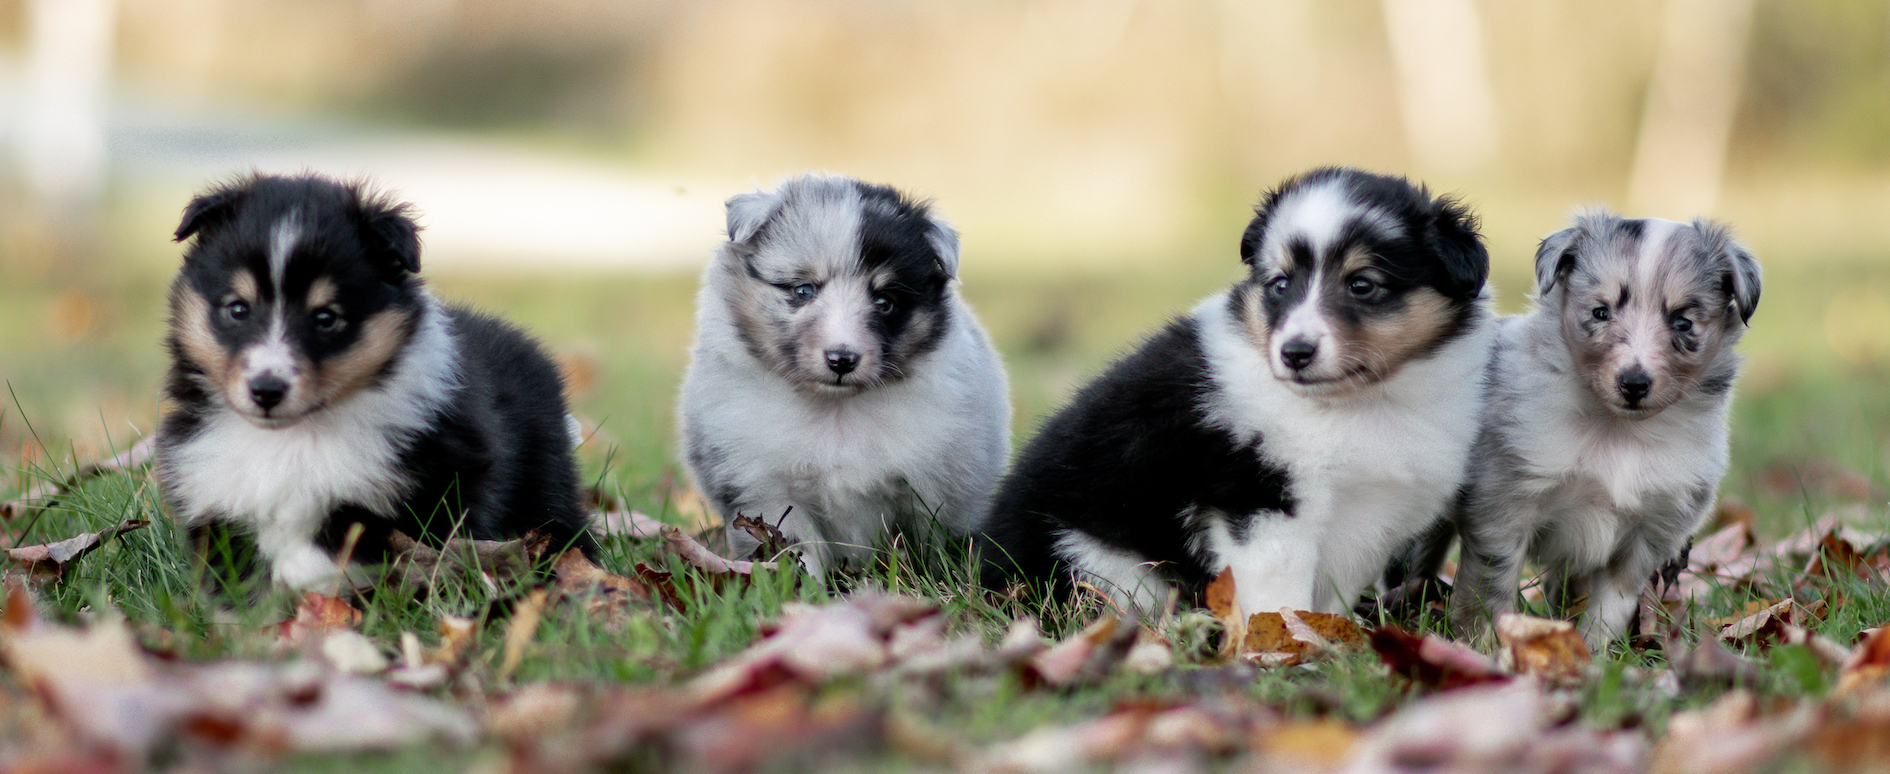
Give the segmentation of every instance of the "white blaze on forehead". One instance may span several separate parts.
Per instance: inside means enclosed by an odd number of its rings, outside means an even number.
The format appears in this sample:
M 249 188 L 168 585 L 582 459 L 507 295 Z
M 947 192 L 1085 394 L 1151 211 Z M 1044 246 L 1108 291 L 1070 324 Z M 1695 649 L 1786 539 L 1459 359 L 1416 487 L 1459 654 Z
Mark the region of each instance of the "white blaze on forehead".
M 765 276 L 785 274 L 807 279 L 858 272 L 862 202 L 856 190 L 850 186 L 840 187 L 824 186 L 817 189 L 796 191 L 774 218 L 768 234 L 768 245 L 760 257 L 766 262 L 763 271 Z
M 1634 289 L 1651 301 L 1660 290 L 1670 249 L 1670 245 L 1681 230 L 1687 228 L 1684 224 L 1660 219 L 1648 219 L 1644 221 L 1641 239 L 1635 254 Z
M 1287 257 L 1284 253 L 1286 242 L 1296 238 L 1304 239 L 1316 254 L 1323 253 L 1336 242 L 1347 224 L 1361 214 L 1360 209 L 1347 200 L 1341 187 L 1334 181 L 1296 192 L 1279 205 L 1268 226 L 1269 236 L 1283 266 Z
M 292 213 L 278 220 L 272 230 L 269 245 L 268 259 L 272 284 L 280 298 L 287 264 L 296 244 L 302 236 L 302 231 L 298 216 Z

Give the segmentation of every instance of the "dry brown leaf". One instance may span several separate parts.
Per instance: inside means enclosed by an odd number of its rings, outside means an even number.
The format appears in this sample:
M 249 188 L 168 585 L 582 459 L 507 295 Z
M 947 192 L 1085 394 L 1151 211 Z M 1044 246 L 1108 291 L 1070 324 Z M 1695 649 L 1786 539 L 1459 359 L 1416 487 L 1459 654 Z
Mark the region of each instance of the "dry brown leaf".
M 1137 635 L 1137 628 L 1132 625 L 1124 626 L 1121 620 L 1112 615 L 1104 614 L 1078 634 L 1039 653 L 1028 661 L 1028 674 L 1046 684 L 1057 687 L 1072 685 L 1083 678 L 1096 676 L 1106 672 L 1126 657 Z
M 463 573 L 484 574 L 496 582 L 527 578 L 535 563 L 533 553 L 549 547 L 549 540 L 534 532 L 523 537 L 505 541 L 450 539 L 437 549 L 394 530 L 387 539 L 390 552 L 384 583 L 401 588 L 426 590 L 445 579 L 449 583 L 461 583 Z
M 442 616 L 438 626 L 439 644 L 428 656 L 429 661 L 451 666 L 459 663 L 474 640 L 475 625 L 472 619 L 455 616 Z
M 299 597 L 294 614 L 290 619 L 270 626 L 275 638 L 276 648 L 279 652 L 295 648 L 312 641 L 315 636 L 336 628 L 352 628 L 361 624 L 363 613 L 342 599 L 313 591 L 304 591 Z
M 750 575 L 756 569 L 775 570 L 778 566 L 773 562 L 758 562 L 731 560 L 714 553 L 695 539 L 674 527 L 664 526 L 660 532 L 669 549 L 688 564 L 711 574 Z
M 497 676 L 501 681 L 508 680 L 520 662 L 536 634 L 548 599 L 548 590 L 542 588 L 535 588 L 513 606 L 511 618 L 507 621 L 501 666 Z
M 1509 613 L 1498 616 L 1495 630 L 1502 648 L 1497 662 L 1509 671 L 1533 675 L 1550 685 L 1576 685 L 1581 682 L 1591 659 L 1590 651 L 1582 637 L 1570 622 Z
M 1763 716 L 1754 695 L 1742 689 L 1728 692 L 1707 709 L 1677 712 L 1668 721 L 1668 733 L 1655 745 L 1649 770 L 1655 774 L 1732 774 L 1759 770 L 1803 739 L 1812 726 L 1814 718 L 1807 707 L 1781 715 Z
M 1366 644 L 1366 636 L 1348 616 L 1284 609 L 1274 613 L 1256 613 L 1248 617 L 1243 648 L 1244 653 L 1289 654 L 1295 658 L 1274 660 L 1286 663 L 1298 663 L 1312 656 L 1336 647 Z
M 596 514 L 592 517 L 592 529 L 600 535 L 636 538 L 653 538 L 662 536 L 664 529 L 670 526 L 637 511 L 607 511 Z
M 1257 752 L 1264 764 L 1263 771 L 1335 771 L 1350 758 L 1361 733 L 1359 729 L 1342 721 L 1330 718 L 1289 722 L 1268 730 L 1261 736 Z
M 1525 771 L 1640 772 L 1645 764 L 1645 743 L 1637 732 L 1599 732 L 1580 723 L 1562 724 L 1555 702 L 1533 680 L 1523 679 L 1503 685 L 1476 686 L 1409 703 L 1372 728 L 1356 745 L 1347 770 L 1366 771 Z
M 610 626 L 620 626 L 632 611 L 645 608 L 655 591 L 644 581 L 610 573 L 593 563 L 578 550 L 568 548 L 558 556 L 552 567 L 556 580 L 556 587 L 565 595 L 581 600 L 588 615 Z
M 1223 569 L 1206 588 L 1204 601 L 1209 611 L 1224 626 L 1220 656 L 1229 660 L 1239 657 L 1248 638 L 1248 618 L 1240 608 L 1231 567 Z
M 54 543 L 5 549 L 9 559 L 23 566 L 33 575 L 43 577 L 59 577 L 65 568 L 113 537 L 148 525 L 150 521 L 141 519 L 130 519 L 108 529 L 93 533 L 85 533 Z
M 921 598 L 872 592 L 858 592 L 842 601 L 818 607 L 792 603 L 784 605 L 782 619 L 764 628 L 765 639 L 692 680 L 686 690 L 694 702 L 713 703 L 741 693 L 762 690 L 789 680 L 812 684 L 835 678 L 869 672 L 890 663 L 890 639 L 901 626 L 937 614 L 936 604 Z
M 1881 626 L 1871 630 L 1851 652 L 1849 657 L 1844 661 L 1838 684 L 1832 691 L 1834 696 L 1846 696 L 1854 694 L 1867 687 L 1881 686 L 1885 677 L 1890 675 L 1890 626 Z
M 1385 626 L 1372 631 L 1370 637 L 1371 646 L 1392 671 L 1425 686 L 1446 690 L 1485 683 L 1506 682 L 1512 678 L 1502 671 L 1486 656 L 1467 646 L 1432 635 L 1417 636 L 1393 626 Z

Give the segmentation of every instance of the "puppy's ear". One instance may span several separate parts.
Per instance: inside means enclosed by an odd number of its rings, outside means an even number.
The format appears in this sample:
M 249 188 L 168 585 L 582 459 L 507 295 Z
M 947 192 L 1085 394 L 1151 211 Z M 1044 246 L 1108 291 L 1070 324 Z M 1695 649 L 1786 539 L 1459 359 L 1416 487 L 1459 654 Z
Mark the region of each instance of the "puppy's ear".
M 1721 273 L 1722 288 L 1730 300 L 1742 323 L 1748 324 L 1760 299 L 1762 271 L 1755 257 L 1733 238 L 1728 227 L 1718 222 L 1696 219 L 1692 225 L 1701 233 L 1706 251 Z
M 1478 231 L 1478 221 L 1467 206 L 1453 198 L 1446 196 L 1436 198 L 1432 215 L 1432 238 L 1434 248 L 1442 259 L 1447 278 L 1460 296 L 1474 296 L 1481 290 L 1488 277 L 1489 261 L 1487 250 Z
M 389 265 L 407 273 L 417 273 L 420 269 L 420 243 L 418 237 L 419 228 L 412 218 L 410 205 L 380 198 L 372 198 L 360 203 L 360 213 L 364 240 L 374 249 L 381 251 Z
M 1535 270 L 1538 287 L 1537 298 L 1546 296 L 1554 286 L 1574 268 L 1576 257 L 1575 245 L 1579 234 L 1578 227 L 1569 227 L 1543 238 L 1538 247 L 1535 259 Z
M 174 241 L 182 241 L 204 230 L 225 223 L 233 213 L 237 205 L 250 193 L 251 185 L 246 181 L 222 186 L 193 198 L 186 206 L 180 223 L 174 233 Z
M 935 216 L 928 216 L 927 240 L 937 254 L 939 263 L 947 277 L 955 277 L 959 262 L 959 236 L 955 228 L 946 221 Z
M 1242 263 L 1250 267 L 1255 264 L 1270 212 L 1270 210 L 1258 210 L 1243 233 L 1239 247 L 1239 252 Z
M 780 208 L 783 202 L 778 194 L 758 190 L 733 196 L 726 203 L 727 231 L 728 241 L 742 244 L 752 238 L 759 230 Z

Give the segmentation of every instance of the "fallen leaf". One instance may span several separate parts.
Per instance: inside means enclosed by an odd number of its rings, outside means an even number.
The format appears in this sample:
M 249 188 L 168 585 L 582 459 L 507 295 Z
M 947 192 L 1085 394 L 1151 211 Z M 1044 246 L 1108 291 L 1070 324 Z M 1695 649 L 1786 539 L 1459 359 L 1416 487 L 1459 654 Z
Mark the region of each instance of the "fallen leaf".
M 396 530 L 388 537 L 389 556 L 384 582 L 388 585 L 406 589 L 427 590 L 442 582 L 458 584 L 468 575 L 484 575 L 498 581 L 511 582 L 529 577 L 535 563 L 532 551 L 549 547 L 549 540 L 535 533 L 507 541 L 450 539 L 438 548 L 424 544 Z
M 698 569 L 712 574 L 749 575 L 756 569 L 775 570 L 778 564 L 772 562 L 754 562 L 727 559 L 718 555 L 676 527 L 664 526 L 661 533 L 669 549 L 688 564 Z
M 1078 634 L 1035 655 L 1027 663 L 1027 677 L 1054 687 L 1066 687 L 1107 673 L 1126 658 L 1138 636 L 1139 628 L 1131 623 L 1127 624 L 1113 615 L 1105 613 Z
M 1668 721 L 1668 732 L 1655 746 L 1648 769 L 1655 774 L 1730 774 L 1760 770 L 1802 739 L 1812 727 L 1814 718 L 1807 706 L 1783 715 L 1761 716 L 1756 698 L 1748 691 L 1737 689 L 1727 693 L 1706 709 L 1676 712 Z
M 1264 771 L 1335 771 L 1350 758 L 1361 733 L 1358 728 L 1330 717 L 1284 723 L 1263 733 L 1256 750 L 1261 759 Z
M 454 616 L 442 616 L 438 626 L 439 644 L 428 656 L 429 662 L 450 665 L 458 664 L 474 640 L 475 627 L 473 619 Z
M 1502 671 L 1486 656 L 1467 646 L 1432 635 L 1417 636 L 1393 626 L 1385 626 L 1371 631 L 1370 644 L 1390 670 L 1424 686 L 1447 690 L 1486 683 L 1508 682 L 1512 677 Z
M 552 567 L 558 589 L 564 594 L 581 601 L 588 616 L 609 626 L 620 627 L 630 611 L 644 608 L 654 594 L 653 589 L 644 581 L 610 573 L 593 563 L 578 550 L 568 548 L 558 556 Z
M 1284 609 L 1275 613 L 1255 613 L 1247 618 L 1247 633 L 1243 646 L 1244 653 L 1289 654 L 1295 658 L 1278 660 L 1286 663 L 1298 663 L 1314 655 L 1343 646 L 1364 645 L 1366 636 L 1348 616 Z
M 635 538 L 653 538 L 662 536 L 667 525 L 638 511 L 604 511 L 592 516 L 592 529 L 602 535 Z
M 1728 650 L 1718 638 L 1702 638 L 1693 648 L 1684 648 L 1677 642 L 1669 642 L 1665 648 L 1670 663 L 1674 665 L 1674 672 L 1682 683 L 1689 686 L 1744 685 L 1754 684 L 1764 679 L 1766 671 L 1762 665 Z
M 350 674 L 376 674 L 386 671 L 390 666 L 390 662 L 368 638 L 350 629 L 337 629 L 329 632 L 322 638 L 319 650 L 325 660 L 338 671 Z
M 360 625 L 364 614 L 343 599 L 312 591 L 303 591 L 299 597 L 295 611 L 291 618 L 270 627 L 274 634 L 277 652 L 282 652 L 310 642 L 313 637 L 333 629 L 351 628 Z
M 1523 679 L 1503 685 L 1479 685 L 1406 704 L 1370 730 L 1355 745 L 1348 771 L 1549 771 L 1638 772 L 1645 766 L 1646 746 L 1639 733 L 1597 731 L 1579 723 L 1564 723 L 1554 701 L 1533 680 Z
M 511 616 L 506 626 L 502 660 L 497 676 L 501 681 L 508 680 L 521 661 L 527 648 L 535 637 L 548 599 L 548 591 L 543 587 L 533 589 L 514 605 Z
M 1220 654 L 1223 659 L 1233 659 L 1239 657 L 1248 638 L 1248 617 L 1241 612 L 1231 567 L 1223 569 L 1207 587 L 1204 595 L 1207 608 L 1222 625 L 1224 630 Z
M 1871 630 L 1851 652 L 1849 656 L 1843 663 L 1838 683 L 1831 693 L 1835 696 L 1846 696 L 1854 694 L 1868 686 L 1882 685 L 1885 677 L 1890 675 L 1890 626 L 1881 626 Z
M 1567 686 L 1580 685 L 1592 657 L 1584 640 L 1571 622 L 1507 613 L 1497 617 L 1496 632 L 1501 648 L 1497 662 L 1509 671 L 1536 676 L 1546 684 Z
M 48 577 L 57 577 L 62 574 L 65 568 L 113 537 L 149 525 L 149 520 L 133 519 L 125 521 L 114 527 L 98 532 L 85 533 L 54 543 L 5 549 L 10 559 L 23 565 L 35 576 Z

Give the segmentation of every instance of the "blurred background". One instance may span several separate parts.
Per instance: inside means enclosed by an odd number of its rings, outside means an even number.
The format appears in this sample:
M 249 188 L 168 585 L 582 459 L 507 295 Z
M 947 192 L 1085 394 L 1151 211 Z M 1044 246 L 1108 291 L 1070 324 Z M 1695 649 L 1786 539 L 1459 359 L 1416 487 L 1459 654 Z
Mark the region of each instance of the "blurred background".
M 0 379 L 0 463 L 11 489 L 27 474 L 94 459 L 153 429 L 160 407 L 164 289 L 180 253 L 168 237 L 193 191 L 246 170 L 368 175 L 416 204 L 425 228 L 425 272 L 439 292 L 526 322 L 565 360 L 578 412 L 602 429 L 585 451 L 591 469 L 652 508 L 675 488 L 671 408 L 690 335 L 695 275 L 720 239 L 724 198 L 806 169 L 843 172 L 926 196 L 964 232 L 963 290 L 990 327 L 1012 370 L 1020 439 L 1081 382 L 1152 326 L 1237 277 L 1236 240 L 1260 193 L 1294 171 L 1332 162 L 1409 175 L 1469 200 L 1485 218 L 1501 308 L 1523 309 L 1535 243 L 1583 204 L 1675 219 L 1703 215 L 1730 220 L 1766 266 L 1765 294 L 1748 339 L 1728 494 L 1756 505 L 1774 529 L 1836 510 L 1882 516 L 1890 400 L 1890 4 L 1876 0 L 1541 0 L 1525 3 L 1460 0 L 483 0 L 0 0 Z

